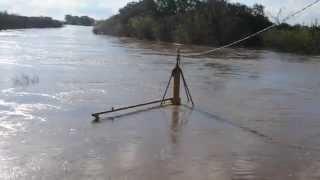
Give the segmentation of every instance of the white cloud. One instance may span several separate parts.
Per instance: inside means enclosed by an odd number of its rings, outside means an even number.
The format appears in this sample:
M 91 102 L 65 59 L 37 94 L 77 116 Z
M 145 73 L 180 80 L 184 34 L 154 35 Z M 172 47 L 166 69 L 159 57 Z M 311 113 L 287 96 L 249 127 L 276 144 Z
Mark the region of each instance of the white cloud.
M 108 17 L 118 12 L 118 9 L 125 5 L 130 0 L 116 0 L 118 1 L 110 0 L 27 0 L 29 1 L 23 0 L 0 0 L 0 11 L 6 10 L 11 13 L 15 13 L 23 15 L 34 16 L 51 16 L 58 19 L 63 19 L 65 14 L 82 15 L 88 15 L 99 19 Z

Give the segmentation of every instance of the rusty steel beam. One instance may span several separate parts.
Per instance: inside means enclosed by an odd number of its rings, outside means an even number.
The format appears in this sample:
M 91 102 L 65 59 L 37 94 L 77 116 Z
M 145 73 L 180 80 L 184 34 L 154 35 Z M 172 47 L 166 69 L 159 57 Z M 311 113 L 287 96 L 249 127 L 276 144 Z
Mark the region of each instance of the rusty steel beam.
M 168 101 L 172 102 L 173 99 L 171 98 L 169 98 L 167 99 L 154 101 L 145 103 L 132 106 L 131 106 L 120 108 L 114 109 L 113 107 L 111 110 L 97 113 L 92 114 L 93 117 L 98 118 L 99 118 L 100 115 L 105 114 L 121 111 L 135 108 L 149 105 L 154 104 L 165 102 L 169 102 Z

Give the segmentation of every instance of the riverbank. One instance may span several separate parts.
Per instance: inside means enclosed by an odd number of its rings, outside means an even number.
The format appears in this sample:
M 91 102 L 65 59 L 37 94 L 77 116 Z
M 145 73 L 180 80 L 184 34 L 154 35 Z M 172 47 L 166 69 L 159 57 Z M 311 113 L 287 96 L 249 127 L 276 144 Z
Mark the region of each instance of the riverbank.
M 57 20 L 55 20 L 49 17 L 31 17 L 9 14 L 5 12 L 0 12 L 0 30 L 13 29 L 18 29 L 37 28 L 58 28 L 63 26 L 63 23 Z
M 219 47 L 238 40 L 250 34 L 254 33 L 273 24 L 266 16 L 262 5 L 255 5 L 252 7 L 237 3 L 230 3 L 226 1 L 217 1 L 203 2 L 195 0 L 189 1 L 193 3 L 168 5 L 165 3 L 161 4 L 162 1 L 144 0 L 142 1 L 129 3 L 123 8 L 118 12 L 120 13 L 106 20 L 98 22 L 94 28 L 93 32 L 97 34 L 105 34 L 117 36 L 122 36 L 133 37 L 141 39 L 154 40 L 169 42 L 175 42 L 187 44 L 207 45 L 208 46 Z M 237 45 L 240 47 L 266 48 L 289 52 L 307 54 L 320 54 L 320 25 L 316 23 L 311 26 L 281 24 L 271 31 L 252 38 Z

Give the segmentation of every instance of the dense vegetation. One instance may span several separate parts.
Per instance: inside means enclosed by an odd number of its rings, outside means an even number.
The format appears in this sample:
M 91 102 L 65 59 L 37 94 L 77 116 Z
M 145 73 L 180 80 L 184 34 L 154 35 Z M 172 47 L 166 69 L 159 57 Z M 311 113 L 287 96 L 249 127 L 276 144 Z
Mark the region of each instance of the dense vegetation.
M 303 26 L 299 25 L 291 26 L 287 24 L 282 24 L 276 28 L 270 31 L 265 33 L 263 36 L 265 46 L 278 50 L 290 52 L 302 53 L 311 54 L 320 54 L 320 26 L 315 23 L 311 27 L 307 26 Z
M 17 15 L 9 14 L 6 12 L 0 12 L 0 30 L 10 29 L 14 29 L 33 28 L 41 28 L 58 27 L 62 27 L 63 24 L 59 21 L 51 19 L 53 18 L 47 17 L 29 17 Z
M 95 22 L 95 20 L 94 19 L 87 16 L 83 16 L 79 17 L 79 16 L 66 15 L 65 18 L 65 22 L 66 24 L 75 25 L 89 26 L 93 26 Z
M 266 17 L 263 6 L 257 4 L 252 7 L 237 3 L 230 3 L 226 0 L 140 0 L 142 1 L 128 3 L 125 7 L 119 10 L 119 14 L 113 16 L 107 20 L 98 22 L 94 29 L 94 33 L 99 34 L 106 34 L 120 36 L 136 37 L 142 39 L 156 40 L 174 42 L 211 45 L 212 46 L 221 46 L 239 39 L 245 36 L 260 30 L 272 24 L 272 22 Z M 319 46 L 320 33 L 319 32 L 320 26 L 316 25 L 312 27 L 300 26 L 291 26 L 286 24 L 282 24 L 277 28 L 262 35 L 253 38 L 240 44 L 239 46 L 250 47 L 265 47 L 289 51 L 293 51 L 305 53 L 320 53 Z

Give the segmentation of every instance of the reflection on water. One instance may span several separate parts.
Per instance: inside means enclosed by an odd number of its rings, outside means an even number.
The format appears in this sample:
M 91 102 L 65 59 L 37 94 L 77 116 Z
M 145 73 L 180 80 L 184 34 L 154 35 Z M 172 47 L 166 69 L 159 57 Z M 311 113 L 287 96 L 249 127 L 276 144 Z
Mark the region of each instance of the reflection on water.
M 171 122 L 171 134 L 171 140 L 172 144 L 177 144 L 179 140 L 179 134 L 181 134 L 182 129 L 183 131 L 184 126 L 186 126 L 189 121 L 189 119 L 193 110 L 192 108 L 188 109 L 187 107 L 186 111 L 184 111 L 180 108 L 176 106 L 175 106 L 170 109 L 172 109 Z
M 178 110 L 176 106 L 172 111 L 172 115 L 171 128 L 171 140 L 173 144 L 177 144 L 178 140 L 180 125 L 181 121 L 180 123 L 179 112 L 179 108 Z
M 238 179 L 319 179 L 320 142 L 319 137 L 320 98 L 319 57 L 302 56 L 261 50 L 229 49 L 211 55 L 198 58 L 182 57 L 182 65 L 197 107 L 193 110 L 183 106 L 152 107 L 114 114 L 98 124 L 91 124 L 90 114 L 114 108 L 160 99 L 175 61 L 175 44 L 93 35 L 88 27 L 68 26 L 60 29 L 39 29 L 0 31 L 0 179 L 147 179 L 217 179 L 221 180 Z M 208 47 L 190 46 L 182 46 L 182 52 L 195 52 L 209 49 Z

